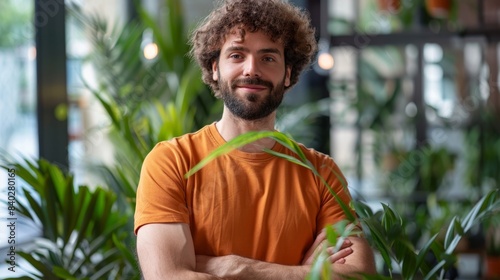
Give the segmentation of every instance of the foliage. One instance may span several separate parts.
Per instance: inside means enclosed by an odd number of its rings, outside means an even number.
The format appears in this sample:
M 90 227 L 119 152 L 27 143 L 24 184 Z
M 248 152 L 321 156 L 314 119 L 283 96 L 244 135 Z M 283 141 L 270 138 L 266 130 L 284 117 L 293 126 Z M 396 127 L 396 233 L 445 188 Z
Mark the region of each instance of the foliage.
M 371 1 L 367 3 L 369 6 L 361 11 L 361 19 L 360 26 L 366 32 L 373 32 L 373 26 L 374 21 L 382 22 L 378 28 L 388 28 L 387 32 L 402 32 L 422 27 L 426 27 L 435 32 L 442 28 L 451 29 L 455 29 L 459 28 L 458 9 L 461 1 L 455 0 L 450 0 L 450 7 L 449 12 L 440 14 L 432 13 L 430 0 L 379 0 L 377 1 Z M 378 10 L 378 14 L 372 12 Z
M 138 6 L 139 17 L 123 26 L 110 29 L 106 21 L 96 16 L 87 16 L 78 6 L 68 5 L 68 14 L 76 18 L 90 38 L 94 49 L 88 59 L 97 71 L 98 83 L 95 87 L 88 83 L 87 87 L 103 107 L 109 119 L 110 127 L 109 136 L 114 145 L 116 163 L 110 166 L 92 163 L 91 170 L 104 176 L 107 188 L 98 187 L 94 189 L 85 186 L 73 187 L 73 177 L 43 160 L 21 164 L 6 164 L 16 168 L 19 176 L 33 189 L 34 193 L 26 191 L 22 195 L 29 201 L 21 206 L 22 214 L 36 222 L 44 236 L 30 245 L 35 248 L 31 254 L 20 252 L 20 256 L 31 264 L 36 271 L 34 278 L 53 279 L 136 279 L 140 276 L 133 250 L 135 242 L 132 217 L 135 207 L 135 191 L 138 184 L 140 167 L 146 155 L 156 143 L 194 130 L 210 121 L 211 115 L 221 108 L 214 107 L 215 99 L 202 83 L 199 69 L 192 64 L 187 54 L 189 46 L 178 42 L 187 42 L 181 0 L 171 1 L 165 0 L 165 7 L 169 12 L 165 25 L 160 26 L 153 17 Z M 155 42 L 159 48 L 158 60 L 147 60 L 141 56 L 143 35 L 150 30 L 154 33 Z
M 486 254 L 489 256 L 500 256 L 500 211 L 491 213 L 485 220 L 484 224 L 486 240 Z
M 408 185 L 406 181 L 410 181 L 412 185 L 411 187 L 411 191 L 424 191 L 427 193 L 436 193 L 442 184 L 447 174 L 454 168 L 455 164 L 456 155 L 443 147 L 432 147 L 428 145 L 420 149 L 407 152 L 398 156 L 399 161 L 389 175 L 389 187 L 392 187 L 394 192 L 398 192 L 398 188 L 400 188 L 402 184 Z
M 164 26 L 158 24 L 153 16 L 147 13 L 141 6 L 137 6 L 139 17 L 122 28 L 117 28 L 110 31 L 107 22 L 97 17 L 85 16 L 74 7 L 73 13 L 90 32 L 91 40 L 95 49 L 90 59 L 98 74 L 98 87 L 87 86 L 105 110 L 110 122 L 110 131 L 109 136 L 115 147 L 115 158 L 119 165 L 109 166 L 98 165 L 93 167 L 105 178 L 107 184 L 118 193 L 124 194 L 119 202 L 123 210 L 130 212 L 135 208 L 135 189 L 138 184 L 140 167 L 146 155 L 157 143 L 194 130 L 209 122 L 218 109 L 215 105 L 215 99 L 208 91 L 207 87 L 202 83 L 200 70 L 188 58 L 189 46 L 178 42 L 188 42 L 184 22 L 181 1 L 165 1 L 165 7 L 169 12 Z M 141 56 L 143 45 L 143 36 L 150 31 L 159 50 L 158 59 L 149 61 Z
M 500 165 L 500 136 L 500 125 L 498 122 L 498 117 L 500 113 L 490 108 L 479 108 L 477 113 L 476 119 L 472 123 L 466 132 L 466 140 L 467 162 L 466 179 L 472 186 L 481 187 L 485 184 L 492 188 L 500 188 L 500 172 L 498 172 Z
M 31 35 L 32 30 L 31 19 L 33 16 L 33 11 L 28 9 L 30 5 L 26 5 L 26 3 L 19 3 L 19 1 L 9 0 L 0 1 L 0 35 L 0 47 L 13 47 L 21 45 L 28 42 L 34 35 Z
M 482 197 L 465 215 L 452 217 L 447 228 L 443 228 L 445 233 L 443 240 L 439 239 L 437 233 L 428 239 L 424 245 L 418 248 L 407 234 L 404 220 L 396 211 L 386 204 L 382 204 L 382 209 L 374 213 L 367 204 L 357 200 L 353 204 L 359 217 L 355 217 L 350 210 L 349 206 L 337 200 L 345 212 L 348 222 L 352 224 L 361 223 L 369 242 L 381 256 L 388 270 L 390 278 L 380 275 L 361 275 L 365 279 L 393 279 L 394 264 L 400 267 L 402 279 L 413 279 L 420 276 L 424 279 L 444 279 L 446 272 L 456 261 L 455 250 L 460 240 L 472 227 L 480 224 L 487 216 L 500 210 L 500 202 L 497 197 L 497 191 L 491 191 Z M 213 159 L 234 149 L 266 137 L 272 138 L 295 153 L 295 157 L 279 153 L 266 149 L 265 151 L 310 169 L 316 176 L 320 176 L 318 172 L 305 157 L 301 150 L 296 143 L 283 133 L 270 131 L 262 132 L 249 132 L 236 137 L 214 151 L 188 172 L 186 178 L 199 170 Z M 321 252 L 316 258 L 308 279 L 328 279 L 333 272 L 329 270 L 328 260 L 325 252 Z M 342 237 L 352 234 L 351 229 L 341 225 L 328 230 L 327 235 L 332 244 L 339 246 L 342 242 Z M 332 195 L 336 197 L 332 189 L 328 186 Z M 433 257 L 433 261 L 428 260 L 429 255 Z M 324 182 L 323 178 L 319 177 Z
M 299 105 L 288 105 L 284 101 L 277 112 L 276 123 L 276 129 L 294 136 L 294 139 L 299 142 L 304 144 L 310 147 L 315 146 L 314 139 L 319 137 L 317 131 L 310 128 L 314 126 L 316 121 L 322 117 L 329 116 L 331 104 L 331 98 L 324 98 L 314 101 L 307 101 Z
M 110 136 L 115 148 L 115 165 L 95 167 L 105 177 L 108 188 L 75 186 L 71 175 L 42 160 L 20 164 L 4 164 L 10 168 L 14 166 L 19 175 L 29 186 L 23 192 L 26 202 L 19 202 L 20 213 L 37 224 L 42 232 L 42 238 L 36 241 L 34 252 L 20 252 L 21 256 L 35 267 L 37 272 L 33 279 L 135 279 L 139 277 L 135 258 L 129 249 L 133 247 L 133 232 L 130 218 L 135 208 L 135 189 L 138 184 L 140 167 L 146 155 L 156 143 L 195 130 L 210 121 L 221 109 L 201 81 L 199 70 L 192 64 L 187 55 L 189 46 L 180 42 L 187 42 L 183 17 L 182 0 L 164 1 L 169 14 L 163 25 L 158 24 L 156 19 L 138 6 L 139 16 L 124 27 L 111 30 L 105 21 L 97 17 L 86 16 L 76 7 L 70 8 L 70 14 L 78 18 L 89 34 L 95 50 L 90 58 L 98 74 L 98 86 L 87 85 L 104 109 L 110 120 Z M 357 201 L 354 205 L 360 215 L 359 220 L 351 214 L 347 217 L 352 222 L 361 222 L 371 243 L 382 256 L 391 274 L 394 261 L 401 267 L 402 274 L 410 279 L 418 275 L 430 277 L 444 272 L 454 259 L 453 250 L 461 236 L 493 208 L 494 194 L 489 192 L 465 217 L 456 217 L 451 220 L 443 244 L 434 235 L 424 246 L 416 248 L 406 234 L 406 225 L 403 218 L 388 205 L 383 205 L 383 210 L 373 213 L 367 205 Z M 200 164 L 199 168 L 211 158 L 262 137 L 271 137 L 297 153 L 297 157 L 275 154 L 305 167 L 318 174 L 290 138 L 278 132 L 258 132 L 251 135 L 244 135 L 229 142 Z M 358 124 L 376 128 L 393 109 L 401 81 L 394 80 L 393 94 L 381 99 L 375 95 L 354 106 L 364 106 L 360 112 L 374 114 L 360 118 Z M 143 37 L 150 31 L 160 51 L 157 60 L 147 60 L 141 56 Z M 324 261 L 325 251 L 318 256 L 309 277 L 314 280 L 332 273 Z M 332 244 L 353 233 L 346 223 L 328 230 L 328 238 Z M 287 127 L 296 127 L 298 118 L 290 119 L 284 116 L 282 130 L 288 131 Z M 429 263 L 425 258 L 431 252 L 439 262 Z M 351 205 L 343 205 L 339 200 L 347 214 Z M 382 276 L 365 276 L 374 279 L 386 279 Z M 329 109 L 325 104 L 319 104 L 320 108 Z
M 17 253 L 37 270 L 30 279 L 110 279 L 121 278 L 134 279 L 133 275 L 138 273 L 131 267 L 127 265 L 126 258 L 134 259 L 133 255 L 122 242 L 126 233 L 122 231 L 129 218 L 115 208 L 116 194 L 106 189 L 99 187 L 92 189 L 87 186 L 74 186 L 73 176 L 42 159 L 37 161 L 26 160 L 22 163 L 13 163 L 3 158 L 3 168 L 15 173 L 17 178 L 22 179 L 26 183 L 26 187 L 22 187 L 21 195 L 24 199 L 16 199 L 17 213 L 37 226 L 42 235 L 33 242 L 34 249 L 30 251 L 22 251 Z

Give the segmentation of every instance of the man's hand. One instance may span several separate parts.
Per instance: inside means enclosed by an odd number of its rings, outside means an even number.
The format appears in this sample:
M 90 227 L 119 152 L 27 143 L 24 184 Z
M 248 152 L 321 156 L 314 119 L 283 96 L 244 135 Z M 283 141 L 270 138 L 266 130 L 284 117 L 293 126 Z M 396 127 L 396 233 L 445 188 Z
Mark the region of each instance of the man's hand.
M 352 243 L 347 237 L 343 243 L 341 247 L 338 251 L 335 251 L 335 247 L 331 246 L 327 248 L 327 252 L 330 256 L 329 258 L 332 264 L 335 263 L 341 264 L 345 263 L 345 257 L 346 257 L 354 252 L 351 247 Z M 313 262 L 315 257 L 319 252 L 319 251 L 323 249 L 324 244 L 328 244 L 328 241 L 326 239 L 326 231 L 324 230 L 319 234 L 318 234 L 315 240 L 312 245 L 307 252 L 302 261 L 302 265 L 311 265 Z

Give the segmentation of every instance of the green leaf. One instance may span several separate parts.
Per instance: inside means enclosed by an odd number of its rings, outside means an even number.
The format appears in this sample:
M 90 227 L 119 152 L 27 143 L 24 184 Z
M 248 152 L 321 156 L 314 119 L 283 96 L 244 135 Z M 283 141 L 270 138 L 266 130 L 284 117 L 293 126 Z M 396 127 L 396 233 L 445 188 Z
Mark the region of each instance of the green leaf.
M 403 258 L 402 267 L 402 273 L 403 279 L 409 279 L 413 278 L 416 274 L 418 270 L 417 263 L 417 259 L 414 253 L 412 252 L 407 252 Z
M 455 237 L 455 231 L 454 225 L 456 222 L 458 218 L 456 216 L 452 218 L 452 219 L 445 235 L 444 244 L 445 248 L 451 247 L 450 246 L 452 242 Z
M 212 152 L 206 157 L 197 164 L 190 170 L 185 174 L 185 178 L 187 178 L 198 171 L 210 162 L 216 158 L 223 155 L 227 154 L 233 150 L 253 142 L 260 139 L 274 136 L 280 133 L 269 131 L 255 131 L 253 132 L 249 132 L 238 136 L 232 139 L 216 149 Z
M 63 219 L 63 233 L 62 237 L 64 243 L 68 243 L 72 233 L 75 229 L 78 219 L 77 212 L 73 210 L 79 208 L 75 208 L 75 200 L 76 196 L 74 190 L 73 184 L 68 184 L 65 189 L 65 193 L 62 202 L 62 208 L 61 208 Z
M 118 239 L 117 235 L 113 233 L 112 237 L 113 243 L 118 249 L 121 253 L 127 259 L 129 263 L 136 263 L 137 261 L 135 256 L 129 248 L 125 246 L 123 241 Z
M 373 244 L 377 249 L 381 255 L 385 263 L 388 267 L 391 272 L 392 270 L 392 264 L 391 259 L 392 253 L 392 249 L 391 245 L 386 242 L 384 233 L 378 227 L 379 223 L 376 219 L 370 218 L 368 219 L 363 219 L 362 222 L 364 226 L 368 229 L 371 235 Z
M 269 149 L 265 149 L 264 151 L 277 157 L 284 159 L 293 163 L 304 167 L 310 170 L 311 170 L 310 166 L 304 163 L 298 159 L 292 156 L 274 151 Z
M 416 267 L 420 268 L 424 262 L 431 247 L 438 235 L 439 234 L 436 234 L 430 238 L 422 247 L 419 251 L 417 256 L 416 263 Z M 441 255 L 436 253 L 435 251 L 435 255 Z
M 54 274 L 60 278 L 62 279 L 71 280 L 77 280 L 78 278 L 72 275 L 70 272 L 63 268 L 58 266 L 54 266 L 53 269 Z
M 329 246 L 333 244 L 337 244 L 337 242 L 340 236 L 339 235 L 336 230 L 335 230 L 333 226 L 330 226 L 326 227 L 326 234 L 327 240 L 330 245 Z
M 43 224 L 45 221 L 45 217 L 44 212 L 39 204 L 33 197 L 29 191 L 25 190 L 23 190 L 25 198 L 28 200 L 29 206 L 26 207 L 29 208 L 37 215 L 38 221 L 34 220 L 34 222 L 41 223 L 43 226 Z
M 26 261 L 31 265 L 44 276 L 44 279 L 56 279 L 56 275 L 44 264 L 40 261 L 35 259 L 34 257 L 27 253 L 23 252 L 18 252 L 19 255 Z
M 289 137 L 282 133 L 278 132 L 275 132 L 271 137 L 282 145 L 289 149 L 291 151 L 298 155 L 299 159 L 304 163 L 305 163 L 309 162 L 302 150 L 296 142 L 294 141 Z
M 314 280 L 331 279 L 331 278 L 328 271 L 331 271 L 330 267 L 330 263 L 328 259 L 329 255 L 323 250 L 321 250 L 319 254 L 312 264 L 311 269 L 307 276 L 306 275 L 306 279 L 310 280 Z
M 425 280 L 436 279 L 434 278 L 438 272 L 439 271 L 445 266 L 446 262 L 446 261 L 443 260 L 433 267 L 433 269 L 425 276 L 424 280 Z

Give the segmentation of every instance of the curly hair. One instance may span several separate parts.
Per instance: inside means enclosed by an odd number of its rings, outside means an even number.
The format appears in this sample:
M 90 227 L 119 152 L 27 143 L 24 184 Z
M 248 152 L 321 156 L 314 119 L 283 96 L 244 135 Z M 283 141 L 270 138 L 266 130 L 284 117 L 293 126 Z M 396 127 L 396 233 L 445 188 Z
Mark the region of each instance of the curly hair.
M 212 63 L 218 59 L 224 42 L 231 29 L 237 26 L 241 26 L 246 30 L 240 30 L 240 35 L 244 37 L 244 31 L 253 32 L 261 31 L 267 35 L 275 42 L 283 42 L 286 67 L 291 67 L 290 85 L 286 88 L 288 89 L 297 83 L 299 75 L 311 61 L 317 50 L 317 45 L 315 37 L 315 31 L 310 22 L 309 13 L 282 0 L 220 0 L 218 7 L 209 14 L 194 31 L 190 40 L 192 46 L 191 55 L 201 67 L 203 80 L 214 92 L 218 96 L 219 88 L 218 83 L 212 79 Z

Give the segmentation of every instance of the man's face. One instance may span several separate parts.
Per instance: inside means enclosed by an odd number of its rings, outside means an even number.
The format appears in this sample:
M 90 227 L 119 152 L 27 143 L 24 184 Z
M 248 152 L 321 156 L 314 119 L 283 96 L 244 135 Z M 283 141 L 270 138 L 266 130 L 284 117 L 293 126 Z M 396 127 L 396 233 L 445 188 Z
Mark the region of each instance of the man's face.
M 282 44 L 278 42 L 273 42 L 263 32 L 246 33 L 243 40 L 235 28 L 232 33 L 227 36 L 218 61 L 213 63 L 213 79 L 219 83 L 220 93 L 226 107 L 237 117 L 247 120 L 256 120 L 266 117 L 275 111 L 282 101 L 285 91 L 285 87 L 290 85 L 290 70 L 285 67 L 284 53 Z

